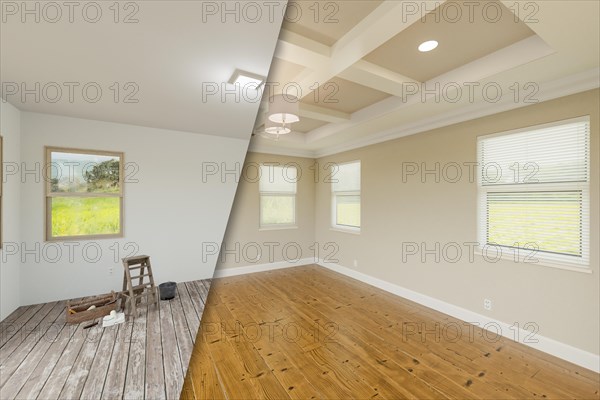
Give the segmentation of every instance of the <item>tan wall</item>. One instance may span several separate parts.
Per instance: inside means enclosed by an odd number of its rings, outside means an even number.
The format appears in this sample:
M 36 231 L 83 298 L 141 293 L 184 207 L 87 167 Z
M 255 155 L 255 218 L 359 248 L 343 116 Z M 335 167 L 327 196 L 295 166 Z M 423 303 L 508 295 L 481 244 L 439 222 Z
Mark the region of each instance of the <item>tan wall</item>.
M 597 354 L 599 347 L 599 223 L 599 91 L 595 90 L 539 104 L 319 159 L 319 163 L 362 160 L 362 229 L 360 235 L 330 231 L 330 184 L 319 182 L 316 191 L 316 241 L 320 243 L 333 241 L 339 244 L 338 263 L 351 269 L 357 260 L 355 270 L 510 324 L 533 322 L 539 325 L 539 334 Z M 502 260 L 496 263 L 489 263 L 477 254 L 471 263 L 465 247 L 462 259 L 455 263 L 434 260 L 430 255 L 423 263 L 419 256 L 406 257 L 407 262 L 402 262 L 402 242 L 425 242 L 428 248 L 453 242 L 460 243 L 477 241 L 477 185 L 464 176 L 458 183 L 436 182 L 430 175 L 423 184 L 420 176 L 409 177 L 403 184 L 402 171 L 403 162 L 426 163 L 427 167 L 450 162 L 476 162 L 476 136 L 581 116 L 591 115 L 592 180 L 591 185 L 591 274 Z M 484 311 L 483 298 L 493 299 L 493 311 Z
M 312 159 L 253 153 L 248 153 L 245 163 L 245 169 L 250 163 L 254 166 L 263 163 L 278 163 L 284 165 L 291 163 L 299 168 L 300 175 L 297 186 L 296 211 L 296 222 L 297 228 L 293 229 L 259 230 L 259 185 L 255 174 L 256 168 L 252 167 L 248 168 L 247 176 L 243 173 L 238 186 L 221 253 L 217 266 L 217 270 L 222 269 L 291 260 L 299 256 L 303 258 L 313 258 L 314 253 L 310 246 L 314 240 L 314 196 L 315 190 L 313 169 L 311 168 L 314 163 Z M 258 260 L 254 259 L 259 252 L 259 248 L 261 256 Z M 301 250 L 301 254 L 297 255 L 297 245 Z
M 228 248 L 253 242 L 301 243 L 307 259 L 314 256 L 310 247 L 315 241 L 320 247 L 320 257 L 329 254 L 322 248 L 332 241 L 339 246 L 339 252 L 333 256 L 339 264 L 412 290 L 510 324 L 533 322 L 539 326 L 539 334 L 597 354 L 599 350 L 600 283 L 599 278 L 599 146 L 599 91 L 595 90 L 355 150 L 319 159 L 321 168 L 328 162 L 362 161 L 362 230 L 360 235 L 330 230 L 331 212 L 330 184 L 325 183 L 322 172 L 314 185 L 313 160 L 273 155 L 249 153 L 246 162 L 300 162 L 303 174 L 298 187 L 297 207 L 299 228 L 294 230 L 259 231 L 259 199 L 258 184 L 242 180 L 239 185 L 225 239 Z M 435 182 L 430 174 L 423 184 L 420 176 L 407 177 L 407 183 L 402 182 L 402 162 L 424 163 L 431 169 L 437 161 L 442 165 L 449 162 L 476 162 L 476 136 L 590 114 L 591 117 L 592 178 L 591 203 L 591 264 L 593 273 L 589 274 L 502 260 L 492 265 L 476 254 L 471 263 L 463 243 L 477 241 L 477 184 L 469 181 L 467 170 L 458 183 Z M 407 263 L 402 262 L 402 242 L 424 242 L 428 248 L 457 242 L 463 250 L 463 257 L 457 262 L 436 262 L 431 254 L 422 263 L 419 255 L 407 257 Z M 220 262 L 217 269 L 253 265 L 242 258 L 237 264 L 229 255 L 226 263 Z M 493 311 L 483 310 L 483 298 L 493 299 Z M 265 253 L 257 264 L 270 263 Z M 275 251 L 275 261 L 282 261 L 281 251 Z M 353 267 L 355 259 L 359 266 Z

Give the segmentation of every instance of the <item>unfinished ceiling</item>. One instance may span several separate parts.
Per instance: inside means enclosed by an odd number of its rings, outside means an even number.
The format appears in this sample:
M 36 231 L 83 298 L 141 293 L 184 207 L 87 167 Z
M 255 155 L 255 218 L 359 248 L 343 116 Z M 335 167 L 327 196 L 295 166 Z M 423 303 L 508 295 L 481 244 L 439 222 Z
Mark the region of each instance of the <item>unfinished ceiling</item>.
M 515 83 L 522 91 L 526 84 L 535 84 L 541 100 L 598 86 L 599 32 L 598 21 L 599 3 L 586 1 L 429 1 L 422 2 L 388 0 L 384 1 L 330 1 L 290 3 L 282 28 L 269 77 L 274 94 L 288 85 L 301 94 L 300 118 L 309 122 L 293 124 L 293 132 L 274 141 L 258 135 L 252 141 L 251 150 L 297 155 L 318 156 L 356 147 L 385 136 L 418 133 L 418 126 L 427 127 L 434 120 L 457 121 L 452 115 L 467 115 L 466 110 L 493 113 L 493 106 L 517 107 L 526 105 L 522 96 L 508 105 Z M 461 88 L 491 85 L 504 89 L 495 105 L 479 90 L 474 101 L 461 94 Z M 437 40 L 440 46 L 429 52 L 421 52 L 416 48 L 426 40 Z M 257 120 L 256 131 L 261 131 L 267 106 L 263 97 L 262 112 Z M 560 87 L 561 91 L 543 92 L 542 87 Z M 561 80 L 574 81 L 572 86 Z
M 33 3 L 27 7 L 40 10 L 39 15 L 22 15 L 26 2 L 10 2 L 11 12 L 4 10 L 0 33 L 2 97 L 21 110 L 181 131 L 247 139 L 252 131 L 260 101 L 244 96 L 223 95 L 232 88 L 226 84 L 236 68 L 263 76 L 268 74 L 286 4 L 284 0 L 268 3 L 276 11 L 271 19 L 265 9 L 259 21 L 243 13 L 239 15 L 224 14 L 224 3 L 195 1 L 89 2 L 86 15 L 81 6 L 74 8 L 73 21 L 69 21 L 69 10 L 63 2 Z M 21 85 L 35 93 L 22 97 Z M 74 88 L 73 101 L 69 100 L 69 86 Z M 18 91 L 12 95 L 12 84 L 17 84 Z M 57 10 L 63 14 L 55 21 Z M 62 91 L 62 97 L 56 94 L 57 89 Z

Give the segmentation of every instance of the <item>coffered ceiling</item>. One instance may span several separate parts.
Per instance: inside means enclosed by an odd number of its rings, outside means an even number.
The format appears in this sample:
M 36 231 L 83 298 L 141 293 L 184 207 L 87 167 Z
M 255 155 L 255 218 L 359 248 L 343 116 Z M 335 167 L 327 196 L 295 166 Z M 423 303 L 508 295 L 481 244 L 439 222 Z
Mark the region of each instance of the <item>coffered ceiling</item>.
M 302 99 L 301 104 L 306 105 L 319 106 L 328 109 L 350 114 L 389 97 L 390 94 L 360 84 L 352 81 L 341 78 L 336 76 L 323 83 L 315 90 L 308 94 Z
M 319 156 L 423 131 L 512 108 L 526 106 L 533 100 L 540 101 L 598 87 L 599 47 L 599 1 L 589 1 L 411 1 L 387 0 L 383 1 L 351 1 L 289 2 L 269 76 L 269 93 L 300 94 L 300 122 L 293 125 L 294 132 L 274 140 L 255 134 L 250 150 L 296 155 Z M 435 39 L 440 45 L 430 52 L 422 53 L 417 50 L 419 43 Z M 262 132 L 268 96 L 264 96 L 255 132 Z
M 284 28 L 290 31 L 310 39 L 324 44 L 328 46 L 332 46 L 346 34 L 366 16 L 377 8 L 383 2 L 379 0 L 371 0 L 367 1 L 320 1 L 316 2 L 300 1 L 292 1 L 288 2 L 288 9 L 286 13 L 286 23 Z
M 406 29 L 366 56 L 365 60 L 397 73 L 410 77 L 420 82 L 424 82 L 517 42 L 535 34 L 524 22 L 515 18 L 513 13 L 501 3 L 495 2 L 498 6 L 485 12 L 473 12 L 472 16 L 465 14 L 469 10 L 465 5 L 457 6 L 455 1 L 440 5 L 440 10 L 426 14 L 423 20 L 418 20 Z M 431 39 L 437 39 L 441 44 L 433 51 L 425 53 L 418 52 L 417 45 Z

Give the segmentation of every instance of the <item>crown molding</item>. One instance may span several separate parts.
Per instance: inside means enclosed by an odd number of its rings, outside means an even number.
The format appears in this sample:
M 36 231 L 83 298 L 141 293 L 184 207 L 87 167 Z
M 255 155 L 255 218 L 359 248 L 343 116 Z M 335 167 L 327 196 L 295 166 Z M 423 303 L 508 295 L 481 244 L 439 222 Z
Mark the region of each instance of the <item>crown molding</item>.
M 556 52 L 537 35 L 527 38 L 447 72 L 424 83 L 425 86 L 432 85 L 462 84 L 466 82 L 478 82 L 490 77 L 495 76 L 509 70 L 545 57 Z M 352 114 L 351 120 L 344 123 L 328 124 L 315 129 L 307 134 L 307 143 L 316 142 L 323 139 L 337 135 L 345 130 L 369 121 L 375 120 L 387 114 L 399 112 L 423 101 L 422 96 L 409 96 L 407 99 L 406 94 L 402 96 L 393 96 L 359 110 Z
M 404 126 L 374 133 L 362 138 L 338 145 L 326 147 L 317 150 L 286 148 L 261 144 L 250 145 L 249 151 L 271 154 L 312 158 L 318 158 L 336 154 L 388 141 L 479 118 L 535 104 L 595 89 L 600 87 L 600 68 L 594 68 L 574 75 L 541 84 L 537 96 L 540 102 L 531 104 L 515 103 L 510 96 L 496 103 L 479 102 L 470 104 L 455 110 L 435 116 L 422 119 Z
M 291 148 L 285 147 L 274 146 L 262 143 L 251 142 L 248 150 L 248 152 L 269 154 L 286 156 L 308 158 L 316 158 L 316 154 L 313 150 Z

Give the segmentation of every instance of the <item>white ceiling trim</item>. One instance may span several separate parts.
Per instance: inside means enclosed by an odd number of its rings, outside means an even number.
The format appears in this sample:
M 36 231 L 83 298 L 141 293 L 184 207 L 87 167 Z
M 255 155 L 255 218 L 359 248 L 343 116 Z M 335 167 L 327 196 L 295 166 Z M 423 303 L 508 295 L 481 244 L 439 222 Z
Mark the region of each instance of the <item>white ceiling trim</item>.
M 299 106 L 299 116 L 305 118 L 318 120 L 331 123 L 341 123 L 348 122 L 351 118 L 351 114 L 335 110 L 325 108 L 310 104 L 300 103 Z M 261 104 L 257 118 L 255 123 L 255 127 L 260 127 L 265 123 L 266 115 L 268 108 L 268 99 L 265 99 Z
M 319 120 L 328 122 L 333 123 L 341 123 L 349 121 L 351 118 L 351 114 L 335 110 L 325 108 L 317 106 L 310 104 L 301 103 L 299 111 L 301 117 Z
M 296 86 L 300 88 L 302 98 L 312 92 L 311 88 L 316 84 L 322 84 L 337 76 L 421 18 L 420 13 L 408 14 L 405 9 L 410 6 L 414 6 L 414 2 L 408 1 L 386 0 L 365 18 L 341 38 L 330 48 L 322 44 L 288 31 L 284 31 L 276 51 L 276 57 L 291 62 L 305 66 L 311 70 L 307 74 L 305 70 L 295 81 Z M 431 10 L 442 4 L 446 0 L 424 0 L 419 5 L 425 9 Z M 360 73 L 373 73 L 368 70 Z M 389 71 L 388 77 L 393 72 Z
M 556 51 L 537 35 L 533 35 L 497 51 L 466 64 L 430 80 L 429 82 L 439 82 L 443 85 L 450 82 L 457 82 L 462 85 L 465 82 L 469 82 L 478 81 L 491 76 L 528 63 L 555 53 Z
M 422 12 L 409 13 L 406 11 L 415 7 L 415 1 L 386 0 L 378 7 L 335 43 L 332 47 L 332 53 L 331 65 L 334 76 L 351 66 L 422 18 Z M 419 11 L 433 10 L 441 5 L 446 0 L 425 0 L 418 3 Z
M 315 159 L 317 157 L 313 151 L 307 150 L 298 149 L 290 148 L 286 148 L 278 147 L 262 143 L 255 143 L 251 142 L 251 144 L 248 149 L 249 152 L 258 153 L 286 156 L 308 158 Z
M 376 90 L 396 96 L 402 96 L 403 92 L 403 85 L 409 82 L 418 82 L 415 80 L 372 63 L 365 60 L 360 60 L 352 66 L 338 75 L 342 78 Z
M 470 104 L 457 110 L 446 113 L 430 118 L 426 118 L 398 129 L 396 128 L 371 135 L 367 138 L 361 139 L 342 145 L 321 149 L 313 152 L 313 156 L 317 158 L 371 145 L 455 124 L 531 105 L 515 102 L 511 95 L 507 94 L 497 103 L 482 102 Z M 600 67 L 587 71 L 540 85 L 539 91 L 536 95 L 540 103 L 546 101 L 594 89 L 600 87 Z
M 325 64 L 330 60 L 331 48 L 326 45 L 285 29 L 281 29 L 275 53 L 275 57 L 292 63 L 306 67 Z
M 267 143 L 254 140 L 250 143 L 249 151 L 280 155 L 314 158 L 318 158 L 356 149 L 439 128 L 491 115 L 510 110 L 529 106 L 522 103 L 515 103 L 509 94 L 497 103 L 473 103 L 459 109 L 430 118 L 426 118 L 402 127 L 374 133 L 365 138 L 358 139 L 345 144 L 316 150 L 288 148 L 274 146 Z M 546 83 L 540 85 L 539 91 L 536 95 L 540 102 L 546 101 L 590 90 L 600 88 L 600 68 L 596 68 Z
M 426 87 L 431 87 L 438 82 L 442 86 L 448 83 L 454 82 L 462 85 L 466 82 L 475 82 L 541 58 L 556 52 L 538 36 L 534 35 L 455 69 L 430 80 L 423 84 Z M 354 126 L 421 102 L 421 95 L 415 94 L 408 97 L 404 96 L 388 98 L 356 112 L 352 114 L 351 120 L 345 123 L 325 125 L 307 133 L 307 143 L 311 143 L 333 135 Z
M 307 150 L 294 147 L 283 147 L 279 145 L 284 143 L 291 146 L 304 144 L 304 134 L 299 132 L 293 132 L 289 134 L 281 135 L 277 141 L 260 136 L 262 133 L 257 132 L 256 136 L 253 136 L 248 147 L 249 152 L 272 154 L 298 157 L 313 158 L 314 152 Z
M 275 57 L 308 68 L 294 78 L 294 82 L 309 79 L 314 70 L 328 64 L 330 60 L 331 48 L 318 42 L 289 31 L 282 29 L 278 42 Z M 397 96 L 402 94 L 402 84 L 408 82 L 416 82 L 415 80 L 362 59 L 338 74 L 342 78 L 382 92 Z M 280 86 L 274 92 L 278 93 L 286 82 L 276 82 Z

